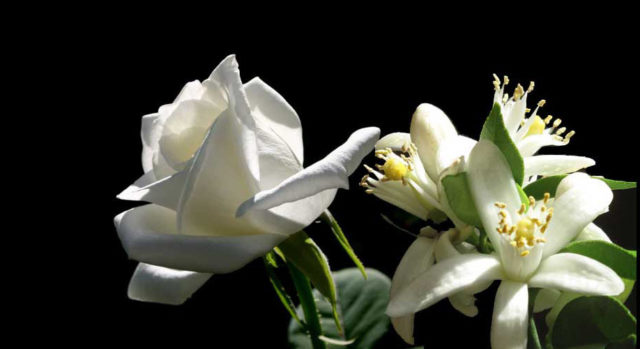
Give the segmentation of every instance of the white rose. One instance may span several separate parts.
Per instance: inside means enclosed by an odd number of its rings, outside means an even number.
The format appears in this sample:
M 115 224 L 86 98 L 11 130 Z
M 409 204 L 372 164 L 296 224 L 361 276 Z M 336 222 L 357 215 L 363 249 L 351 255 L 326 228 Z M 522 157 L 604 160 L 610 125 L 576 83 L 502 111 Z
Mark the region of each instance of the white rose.
M 173 103 L 161 107 L 157 113 L 144 116 L 142 122 L 143 153 L 142 161 L 145 174 L 119 195 L 119 199 L 147 201 L 152 203 L 123 212 L 115 218 L 115 225 L 123 245 L 130 258 L 141 261 L 129 284 L 129 297 L 133 299 L 173 304 L 181 304 L 214 273 L 227 273 L 238 269 L 270 250 L 289 236 L 310 224 L 330 205 L 338 188 L 348 188 L 348 178 L 366 154 L 371 151 L 379 136 L 379 128 L 358 129 L 346 142 L 320 161 L 304 169 L 302 131 L 299 118 L 290 105 L 274 90 L 257 78 L 242 85 L 235 56 L 228 56 L 203 83 L 196 81 L 187 84 Z

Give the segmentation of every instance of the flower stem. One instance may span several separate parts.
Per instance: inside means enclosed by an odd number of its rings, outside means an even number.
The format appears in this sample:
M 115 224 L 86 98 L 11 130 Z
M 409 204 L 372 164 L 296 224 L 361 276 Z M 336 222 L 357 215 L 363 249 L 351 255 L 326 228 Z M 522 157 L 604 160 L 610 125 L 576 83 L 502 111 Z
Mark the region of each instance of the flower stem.
M 540 289 L 536 288 L 529 288 L 529 319 L 528 334 L 527 349 L 542 349 L 542 347 L 537 330 L 533 311 L 535 300 L 537 296 Z
M 314 297 L 309 279 L 297 268 L 292 263 L 288 263 L 290 274 L 297 292 L 301 307 L 302 307 L 312 345 L 314 349 L 326 349 L 326 344 L 318 337 L 322 335 L 322 330 Z

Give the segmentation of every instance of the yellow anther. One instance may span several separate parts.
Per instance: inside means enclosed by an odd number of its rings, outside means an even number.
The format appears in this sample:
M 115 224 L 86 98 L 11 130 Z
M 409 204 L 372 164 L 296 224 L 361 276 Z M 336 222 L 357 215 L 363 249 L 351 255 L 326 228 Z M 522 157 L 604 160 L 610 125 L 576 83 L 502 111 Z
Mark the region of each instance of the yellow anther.
M 523 88 L 519 83 L 514 91 L 514 100 L 519 100 L 524 94 L 524 90 Z
M 565 135 L 564 140 L 564 142 L 569 142 L 570 138 L 575 134 L 575 131 L 571 130 L 573 131 L 571 131 Z
M 501 202 L 496 202 L 494 205 L 499 208 L 506 208 L 506 204 Z
M 540 232 L 543 234 L 544 234 L 548 226 L 548 222 L 546 223 L 540 228 Z
M 545 105 L 546 101 L 547 100 L 541 99 L 543 100 L 540 100 L 537 104 L 538 107 L 543 107 Z
M 534 89 L 535 84 L 534 81 L 530 81 L 530 83 L 527 90 L 528 93 L 532 92 Z
M 508 77 L 508 76 L 505 75 L 503 79 L 504 85 L 507 85 L 510 81 Z
M 529 250 L 525 250 L 523 251 L 519 254 L 523 257 L 524 257 L 530 254 Z
M 382 168 L 384 172 L 385 177 L 391 180 L 401 180 L 405 177 L 409 170 L 407 164 L 401 158 L 392 156 L 387 158 Z
M 560 136 L 561 135 L 566 131 L 566 127 L 562 127 L 558 129 L 555 133 L 555 134 Z
M 531 109 L 529 108 L 525 108 L 525 113 L 527 113 L 531 112 Z
M 536 238 L 535 242 L 538 243 L 545 243 L 547 240 L 544 238 Z
M 529 202 L 529 206 L 531 207 L 535 206 L 535 204 L 536 202 L 534 197 L 533 196 L 529 196 L 528 198 Z
M 540 209 L 542 211 L 540 212 L 545 212 L 547 208 L 545 205 L 542 205 Z
M 507 214 L 506 210 L 502 209 L 499 211 L 499 215 L 503 217 L 503 218 L 507 216 Z
M 538 115 L 534 115 L 534 120 L 525 136 L 536 135 L 542 134 L 544 130 L 546 125 L 544 120 L 539 117 Z
M 559 126 L 562 122 L 562 120 L 560 119 L 556 119 L 553 124 L 554 129 L 555 128 Z
M 526 207 L 524 203 L 522 204 L 521 205 L 518 211 L 518 214 L 523 215 L 526 209 Z
M 548 115 L 544 120 L 544 122 L 547 126 L 550 123 L 553 118 L 553 116 L 552 115 Z
M 516 241 L 512 241 L 510 242 L 511 246 L 516 247 L 517 245 Z
M 547 204 L 550 198 L 550 193 L 546 192 L 545 191 L 543 199 L 543 203 Z

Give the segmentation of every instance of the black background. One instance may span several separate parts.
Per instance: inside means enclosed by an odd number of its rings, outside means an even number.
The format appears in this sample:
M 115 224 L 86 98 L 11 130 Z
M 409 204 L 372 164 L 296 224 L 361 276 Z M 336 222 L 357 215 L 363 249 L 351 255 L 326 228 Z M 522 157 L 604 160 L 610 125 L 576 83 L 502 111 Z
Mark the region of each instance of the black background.
M 137 204 L 117 200 L 114 196 L 141 175 L 139 130 L 141 116 L 156 111 L 160 105 L 171 102 L 187 81 L 204 79 L 227 54 L 236 53 L 244 82 L 257 75 L 279 92 L 296 109 L 302 121 L 306 166 L 316 161 L 342 143 L 355 128 L 378 125 L 384 133 L 408 130 L 411 116 L 418 103 L 434 103 L 447 113 L 460 133 L 476 139 L 493 100 L 492 73 L 507 74 L 514 85 L 534 80 L 537 84 L 530 103 L 542 98 L 548 101 L 542 112 L 562 118 L 564 126 L 577 132 L 568 147 L 544 148 L 542 153 L 586 155 L 598 162 L 589 172 L 615 179 L 637 179 L 637 61 L 629 28 L 569 29 L 563 32 L 518 34 L 506 39 L 498 32 L 476 37 L 448 37 L 442 32 L 424 30 L 413 38 L 382 32 L 369 33 L 357 28 L 345 32 L 299 36 L 295 27 L 277 35 L 267 35 L 258 30 L 249 35 L 230 37 L 227 28 L 212 27 L 209 39 L 195 38 L 188 32 L 158 34 L 153 25 L 143 30 L 108 30 L 74 43 L 73 54 L 65 57 L 61 79 L 70 86 L 61 91 L 75 106 L 61 111 L 65 129 L 55 141 L 70 163 L 79 165 L 73 174 L 53 157 L 42 156 L 43 167 L 74 183 L 73 193 L 63 196 L 66 216 L 50 223 L 67 222 L 63 251 L 54 258 L 66 267 L 40 277 L 40 290 L 61 295 L 44 325 L 50 338 L 75 341 L 90 338 L 90 343 L 165 344 L 173 342 L 214 348 L 285 347 L 289 318 L 271 288 L 259 260 L 232 274 L 215 276 L 181 307 L 149 304 L 127 300 L 127 284 L 137 262 L 128 260 L 119 242 L 111 219 L 117 214 Z M 356 184 L 365 172 L 361 167 L 351 178 L 351 191 L 340 190 L 331 208 L 364 264 L 391 276 L 412 238 L 393 229 L 380 218 L 380 212 L 388 212 L 391 206 L 365 194 Z M 419 344 L 428 341 L 428 347 L 487 347 L 495 286 L 477 297 L 481 315 L 471 320 L 455 312 L 445 300 L 418 315 L 416 329 Z M 614 241 L 631 250 L 637 247 L 637 193 L 633 190 L 616 193 L 610 212 L 597 220 Z M 334 271 L 352 265 L 325 228 L 320 225 L 309 228 L 312 236 L 328 256 Z M 403 342 L 390 330 L 381 348 L 404 348 Z M 635 312 L 635 291 L 629 304 Z M 371 155 L 363 162 L 371 164 L 376 161 Z M 72 314 L 70 322 L 58 316 Z

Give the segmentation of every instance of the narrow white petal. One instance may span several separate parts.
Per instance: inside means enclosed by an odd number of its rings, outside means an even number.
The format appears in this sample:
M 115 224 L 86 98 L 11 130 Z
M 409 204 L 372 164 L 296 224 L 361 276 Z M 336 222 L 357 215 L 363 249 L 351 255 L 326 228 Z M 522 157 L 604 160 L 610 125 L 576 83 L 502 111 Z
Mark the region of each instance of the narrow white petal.
M 450 120 L 442 110 L 433 105 L 426 103 L 419 105 L 413 115 L 410 128 L 411 140 L 416 145 L 419 156 L 427 172 L 432 179 L 438 180 L 437 157 L 437 153 L 441 145 L 446 139 L 457 136 L 457 132 Z
M 295 111 L 280 94 L 260 79 L 256 77 L 244 85 L 244 88 L 254 116 L 263 118 L 268 122 L 270 127 L 287 145 L 295 156 L 301 167 L 304 159 L 303 154 L 302 129 L 299 117 Z
M 381 138 L 375 145 L 375 149 L 378 150 L 383 149 L 390 148 L 394 151 L 401 151 L 407 147 L 411 144 L 411 137 L 409 133 L 401 132 L 396 132 L 394 133 L 388 134 Z
M 535 175 L 542 176 L 550 176 L 570 173 L 595 165 L 595 161 L 589 158 L 580 156 L 554 155 L 538 155 L 537 156 L 524 157 L 525 169 L 525 176 L 531 176 Z
M 522 157 L 528 157 L 534 155 L 541 147 L 550 145 L 557 146 L 562 146 L 568 144 L 555 136 L 550 134 L 541 134 L 537 135 L 531 135 L 526 137 L 522 140 L 517 142 L 517 146 Z
M 588 240 L 600 240 L 608 242 L 612 242 L 606 233 L 599 227 L 593 223 L 588 224 L 576 238 L 575 241 Z
M 128 289 L 128 297 L 134 300 L 174 305 L 178 305 L 182 304 L 210 278 L 214 274 L 179 270 L 156 266 L 143 263 L 139 263 L 130 281 Z
M 410 246 L 405 253 L 396 270 L 393 277 L 390 292 L 390 298 L 392 298 L 411 283 L 415 278 L 426 271 L 433 265 L 434 259 L 434 247 L 437 240 L 427 237 L 419 236 Z M 400 317 L 392 317 L 391 320 L 393 326 L 397 333 L 409 344 L 414 344 L 413 327 L 414 329 L 414 316 L 413 314 Z
M 263 255 L 285 239 L 286 235 L 265 234 L 234 236 L 190 236 L 177 233 L 175 211 L 155 205 L 145 205 L 126 211 L 115 217 L 115 226 L 122 244 L 129 258 L 142 262 L 175 269 L 186 270 L 208 273 L 226 273 L 234 271 L 242 267 L 254 259 Z
M 458 136 L 448 138 L 440 146 L 437 153 L 437 168 L 438 176 L 441 176 L 443 171 L 453 164 L 458 159 L 461 157 L 467 158 L 472 149 L 477 142 L 474 140 L 465 136 L 458 135 Z
M 373 148 L 379 136 L 379 129 L 375 127 L 370 127 L 355 131 L 346 142 L 321 160 L 285 180 L 277 186 L 269 190 L 262 191 L 247 200 L 238 207 L 236 215 L 239 217 L 252 210 L 265 210 L 289 202 L 295 201 L 315 194 L 328 189 L 341 188 L 348 189 L 348 177 L 357 167 L 362 160 Z
M 602 180 L 594 179 L 583 173 L 575 173 L 568 176 L 561 181 L 556 192 L 556 197 L 553 203 L 553 215 L 545 236 L 547 240 L 544 247 L 543 258 L 552 255 L 564 247 L 572 240 L 590 223 L 601 214 L 608 211 L 608 207 L 614 197 L 610 188 Z
M 520 206 L 521 202 L 511 170 L 501 151 L 491 142 L 485 140 L 480 140 L 476 145 L 469 156 L 468 173 L 468 178 L 471 192 L 485 231 L 500 255 L 503 256 L 502 247 L 502 237 L 495 231 L 499 224 L 499 210 L 494 206 L 496 202 L 507 204 L 507 210 L 516 211 Z
M 171 209 L 176 210 L 187 176 L 187 171 L 182 171 L 160 180 L 150 183 L 146 183 L 150 180 L 156 179 L 153 171 L 149 171 L 116 197 L 122 200 L 143 201 L 157 204 Z
M 552 308 L 556 303 L 562 293 L 560 291 L 548 288 L 540 289 L 536 297 L 533 309 L 534 313 L 540 312 Z
M 417 278 L 392 298 L 387 308 L 387 315 L 394 317 L 408 315 L 431 306 L 442 299 L 472 286 L 477 283 L 483 283 L 487 281 L 503 278 L 502 268 L 499 259 L 492 255 L 481 255 L 471 254 L 452 258 L 436 264 Z
M 550 288 L 565 291 L 580 293 L 586 295 L 607 295 L 614 296 L 619 294 L 624 290 L 624 286 L 623 282 L 617 274 L 611 269 L 605 265 L 593 259 L 581 255 L 570 253 L 562 253 L 553 255 L 542 261 L 539 268 L 536 273 L 528 282 L 531 287 Z
M 528 293 L 527 284 L 504 280 L 501 284 L 496 294 L 491 330 L 491 347 L 503 349 L 525 349 L 527 345 L 528 315 Z

